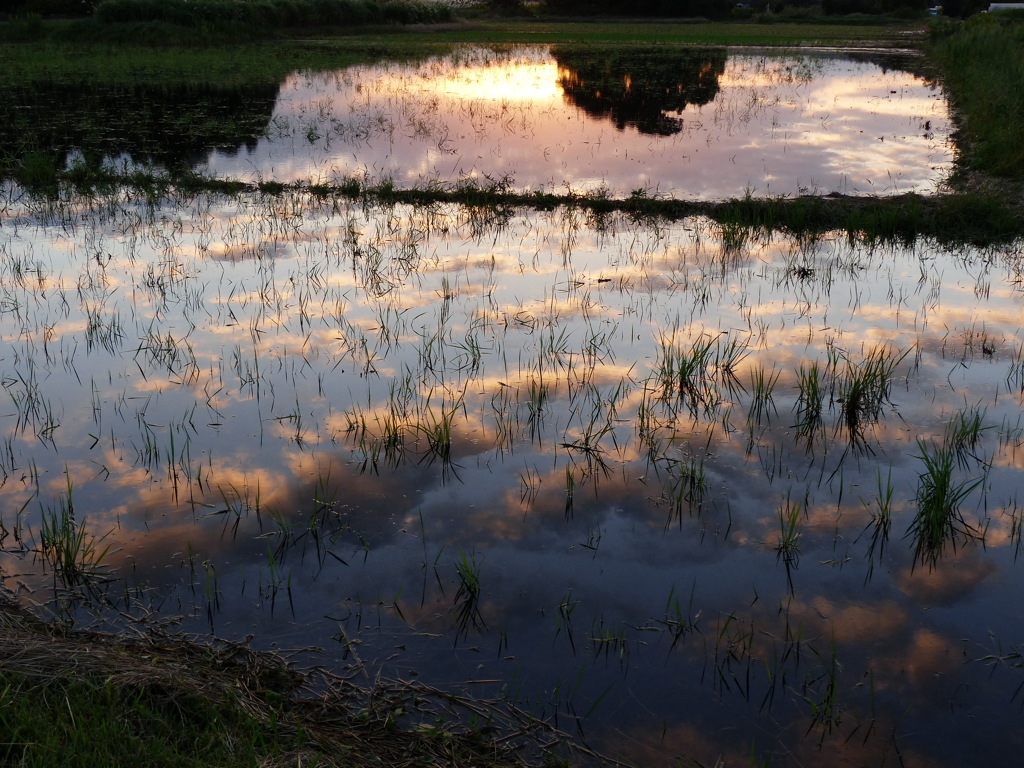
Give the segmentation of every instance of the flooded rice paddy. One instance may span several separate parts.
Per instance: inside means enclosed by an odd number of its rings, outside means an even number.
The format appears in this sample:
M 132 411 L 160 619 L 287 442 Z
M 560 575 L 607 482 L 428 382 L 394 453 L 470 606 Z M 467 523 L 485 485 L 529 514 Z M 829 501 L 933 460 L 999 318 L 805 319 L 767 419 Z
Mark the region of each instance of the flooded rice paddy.
M 709 200 L 735 197 L 816 194 L 886 195 L 936 192 L 952 168 L 951 122 L 941 89 L 912 72 L 921 62 L 910 54 L 822 52 L 785 56 L 711 48 L 640 51 L 563 46 L 495 50 L 471 47 L 414 63 L 383 63 L 326 71 L 292 73 L 283 82 L 180 84 L 104 84 L 96 89 L 46 80 L 0 87 L 0 142 L 13 149 L 31 139 L 35 152 L 59 152 L 65 162 L 192 169 L 219 177 L 249 181 L 343 183 L 352 178 L 374 185 L 447 187 L 469 182 L 523 191 L 664 195 Z
M 310 648 L 303 660 L 509 697 L 609 753 L 647 765 L 671 765 L 677 757 L 714 763 L 956 765 L 1006 762 L 1021 749 L 1024 623 L 1019 565 L 1024 474 L 1024 344 L 1020 249 L 944 248 L 924 240 L 898 246 L 733 229 L 697 217 L 674 222 L 555 209 L 378 206 L 304 194 L 195 195 L 146 202 L 129 193 L 40 200 L 7 183 L 0 199 L 0 367 L 7 405 L 0 412 L 0 562 L 7 587 L 55 612 L 121 623 L 132 616 L 280 648 Z M 724 62 L 717 80 L 775 78 L 783 65 Z M 275 174 L 314 177 L 309 157 L 267 160 Z M 296 77 L 294 104 L 310 80 L 353 86 L 365 76 Z M 213 154 L 208 168 L 234 176 L 243 157 Z M 614 124 L 587 116 L 610 136 Z
M 560 46 L 509 50 L 463 49 L 451 56 L 421 63 L 362 66 L 334 72 L 294 75 L 282 84 L 266 134 L 255 145 L 236 152 L 216 152 L 201 169 L 212 174 L 244 179 L 315 180 L 332 183 L 351 177 L 407 185 L 499 182 L 521 190 L 630 193 L 636 190 L 702 199 L 719 199 L 749 192 L 759 195 L 812 193 L 879 194 L 933 191 L 950 170 L 949 119 L 940 91 L 907 71 L 869 60 L 855 61 L 826 55 L 778 58 L 708 49 L 653 53 Z

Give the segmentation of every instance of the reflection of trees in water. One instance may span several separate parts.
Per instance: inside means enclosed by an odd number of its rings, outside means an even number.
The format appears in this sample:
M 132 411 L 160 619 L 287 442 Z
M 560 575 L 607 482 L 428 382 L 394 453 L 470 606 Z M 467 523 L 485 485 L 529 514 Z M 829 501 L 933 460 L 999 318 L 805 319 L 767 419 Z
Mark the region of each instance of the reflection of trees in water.
M 590 49 L 566 47 L 556 47 L 551 51 L 559 66 L 559 81 L 568 100 L 591 116 L 611 119 L 620 130 L 628 126 L 636 128 L 640 133 L 665 136 L 681 132 L 684 121 L 667 113 L 681 114 L 688 105 L 705 105 L 712 101 L 719 91 L 719 78 L 724 72 L 727 55 L 725 49 L 712 49 L 647 52 L 626 51 L 617 49 Z
M 38 82 L 0 89 L 0 145 L 17 154 L 40 151 L 65 158 L 75 150 L 90 160 L 127 156 L 137 162 L 153 162 L 170 166 L 192 165 L 204 160 L 212 149 L 234 152 L 245 146 L 253 147 L 269 123 L 279 88 L 275 83 L 222 88 L 214 85 L 161 86 L 157 85 L 96 86 L 83 84 Z

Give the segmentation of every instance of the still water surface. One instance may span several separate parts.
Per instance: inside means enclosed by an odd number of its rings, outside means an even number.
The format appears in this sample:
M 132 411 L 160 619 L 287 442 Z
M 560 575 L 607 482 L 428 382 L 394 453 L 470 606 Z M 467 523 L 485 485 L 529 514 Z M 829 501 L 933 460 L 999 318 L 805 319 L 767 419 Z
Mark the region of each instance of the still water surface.
M 1024 344 L 1020 250 L 865 245 L 834 236 L 801 242 L 781 235 L 744 236 L 697 218 L 672 223 L 554 211 L 380 208 L 301 195 L 180 198 L 149 206 L 131 198 L 35 203 L 6 186 L 0 223 L 0 353 L 7 404 L 0 414 L 0 502 L 5 584 L 29 601 L 50 604 L 56 587 L 67 609 L 86 621 L 85 603 L 182 620 L 182 627 L 279 647 L 321 647 L 310 659 L 340 669 L 357 657 L 372 670 L 446 686 L 483 678 L 473 691 L 501 692 L 583 734 L 595 747 L 650 765 L 670 765 L 674 757 L 744 765 L 751 754 L 774 764 L 1006 765 L 1021 749 L 1020 487 L 1024 486 Z M 913 520 L 928 495 L 925 457 L 950 456 L 952 484 L 963 493 L 938 541 L 914 533 Z M 58 564 L 51 542 L 54 523 L 86 533 L 77 571 Z M 855 408 L 851 385 L 879 365 L 884 372 Z M 459 587 L 474 573 L 481 587 L 471 599 Z M 815 407 L 807 381 L 815 369 L 822 394 Z
M 317 73 L 296 73 L 282 84 L 265 134 L 253 145 L 230 151 L 215 151 L 199 169 L 230 178 L 336 182 L 352 177 L 404 186 L 463 182 L 498 183 L 525 190 L 661 194 L 701 199 L 805 193 L 879 195 L 934 192 L 951 170 L 950 120 L 942 90 L 905 70 L 914 59 L 851 58 L 852 54 L 767 55 L 712 49 L 666 49 L 641 52 L 558 46 L 499 50 L 463 47 L 454 54 L 416 64 L 385 63 Z

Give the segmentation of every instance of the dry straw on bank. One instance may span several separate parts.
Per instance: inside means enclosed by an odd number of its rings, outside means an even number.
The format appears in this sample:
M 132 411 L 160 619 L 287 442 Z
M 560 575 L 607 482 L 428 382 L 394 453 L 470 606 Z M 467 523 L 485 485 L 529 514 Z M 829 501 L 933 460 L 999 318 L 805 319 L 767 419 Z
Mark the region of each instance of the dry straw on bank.
M 232 713 L 229 720 L 246 720 L 268 730 L 281 749 L 258 760 L 261 766 L 302 765 L 399 768 L 428 765 L 516 768 L 533 765 L 567 765 L 571 755 L 597 757 L 560 732 L 506 702 L 444 692 L 422 683 L 373 677 L 357 660 L 344 677 L 320 669 L 298 672 L 282 655 L 251 650 L 247 645 L 218 640 L 207 641 L 151 629 L 130 634 L 67 630 L 64 625 L 44 623 L 5 595 L 0 595 L 0 701 L 6 717 L 11 716 L 20 693 L 82 683 L 158 700 L 161 707 L 184 710 L 201 708 Z M 81 712 L 77 722 L 87 728 L 96 712 Z M 71 700 L 55 696 L 72 708 Z

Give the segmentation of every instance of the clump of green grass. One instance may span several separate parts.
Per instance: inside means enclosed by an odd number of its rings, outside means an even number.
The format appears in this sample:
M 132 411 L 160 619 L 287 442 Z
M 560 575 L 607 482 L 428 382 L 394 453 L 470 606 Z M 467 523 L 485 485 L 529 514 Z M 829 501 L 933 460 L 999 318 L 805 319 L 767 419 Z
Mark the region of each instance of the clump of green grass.
M 67 494 L 61 496 L 56 507 L 45 507 L 42 512 L 39 552 L 45 562 L 52 568 L 55 577 L 63 586 L 75 586 L 100 580 L 107 574 L 103 562 L 109 551 L 109 546 L 103 546 L 102 541 L 89 532 L 84 520 L 76 520 L 71 481 L 68 477 Z
M 691 456 L 678 461 L 670 461 L 670 486 L 667 495 L 671 511 L 670 520 L 682 521 L 682 514 L 684 510 L 700 509 L 703 504 L 709 485 L 704 465 L 704 457 L 695 457 Z
M 799 437 L 807 440 L 809 449 L 811 440 L 821 424 L 822 418 L 822 409 L 827 391 L 821 367 L 817 360 L 807 365 L 801 364 L 797 372 L 797 383 L 798 393 L 796 405 L 797 422 L 795 426 Z
M 983 483 L 984 477 L 960 479 L 956 477 L 957 449 L 947 441 L 937 445 L 918 438 L 919 457 L 925 466 L 919 476 L 916 498 L 917 509 L 908 531 L 915 543 L 915 561 L 923 560 L 933 564 L 938 559 L 947 544 L 956 545 L 958 537 L 972 537 L 977 532 L 968 524 L 961 511 L 961 506 L 970 494 Z
M 777 511 L 779 523 L 779 533 L 776 546 L 777 561 L 781 561 L 785 567 L 789 591 L 793 593 L 793 572 L 799 564 L 801 529 L 801 517 L 805 514 L 806 502 L 794 501 L 788 494 Z
M 732 393 L 743 386 L 739 381 L 737 371 L 738 366 L 750 353 L 748 341 L 733 337 L 717 345 L 715 357 L 715 365 L 720 375 L 721 384 Z
M 55 151 L 33 151 L 27 153 L 19 159 L 13 160 L 9 174 L 29 192 L 42 197 L 55 197 L 59 189 L 59 175 L 62 169 L 60 159 Z
M 885 549 L 891 529 L 893 498 L 895 490 L 892 481 L 892 470 L 890 466 L 884 481 L 880 468 L 877 472 L 877 491 L 874 498 L 874 505 L 864 502 L 871 510 L 871 520 L 868 524 L 866 530 L 870 529 L 871 539 L 867 554 L 868 565 L 865 582 L 869 580 L 873 574 L 876 558 L 881 559 L 884 555 Z
M 427 413 L 428 422 L 417 424 L 415 429 L 424 435 L 427 441 L 427 451 L 425 455 L 430 461 L 439 460 L 444 467 L 450 467 L 452 463 L 452 445 L 454 433 L 454 420 L 459 410 L 464 407 L 460 396 L 448 408 L 443 405 L 438 409 L 428 408 Z
M 674 391 L 681 397 L 688 397 L 694 400 L 701 400 L 707 382 L 708 366 L 713 358 L 714 340 L 708 336 L 701 336 L 694 340 L 688 349 L 677 345 L 672 338 L 661 338 L 658 375 L 666 395 Z
M 826 656 L 815 647 L 811 645 L 812 651 L 818 659 L 820 667 L 812 671 L 804 682 L 801 695 L 811 708 L 812 727 L 820 728 L 826 734 L 841 723 L 842 708 L 839 698 L 839 678 L 843 668 L 838 659 L 837 644 L 833 636 L 830 653 Z
M 955 455 L 958 466 L 966 469 L 971 460 L 980 461 L 977 453 L 983 432 L 992 427 L 983 425 L 986 412 L 984 408 L 972 407 L 964 410 L 957 411 L 947 425 L 944 434 L 944 442 Z
M 910 349 L 900 351 L 885 347 L 876 347 L 870 351 L 859 364 L 848 360 L 846 368 L 838 382 L 838 399 L 842 421 L 853 440 L 862 436 L 864 424 L 878 420 L 884 405 L 889 401 L 894 371 L 908 354 Z
M 480 565 L 477 561 L 475 554 L 468 554 L 461 549 L 459 558 L 454 562 L 459 584 L 455 599 L 457 631 L 460 637 L 467 635 L 471 627 L 477 629 L 485 627 L 479 604 L 481 592 Z
M 803 506 L 800 502 L 796 502 L 787 497 L 777 511 L 780 525 L 780 530 L 776 549 L 779 559 L 783 559 L 789 564 L 796 564 L 799 556 L 799 542 L 801 537 L 800 518 L 803 512 Z
M 748 415 L 751 420 L 760 423 L 763 417 L 770 421 L 772 412 L 777 413 L 773 392 L 781 373 L 774 368 L 768 372 L 763 366 L 759 366 L 751 371 L 750 375 L 751 387 L 751 400 Z

